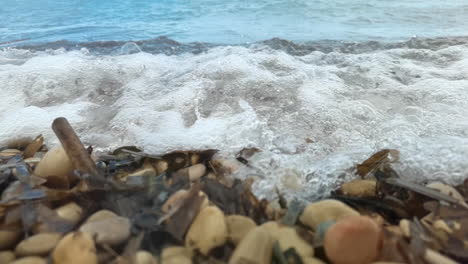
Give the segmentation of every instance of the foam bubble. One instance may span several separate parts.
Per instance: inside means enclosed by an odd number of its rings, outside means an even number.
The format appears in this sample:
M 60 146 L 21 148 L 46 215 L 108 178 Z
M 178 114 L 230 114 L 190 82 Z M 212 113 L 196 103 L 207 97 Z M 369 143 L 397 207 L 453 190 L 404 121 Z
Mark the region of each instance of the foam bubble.
M 58 144 L 50 128 L 51 121 L 60 115 L 68 118 L 84 142 L 102 148 L 133 144 L 143 147 L 145 151 L 157 154 L 177 149 L 217 148 L 231 154 L 245 147 L 258 147 L 264 151 L 252 157 L 253 170 L 241 170 L 239 177 L 255 176 L 259 178 L 255 185 L 256 193 L 271 198 L 273 186 L 306 198 L 313 198 L 324 194 L 342 181 L 353 178 L 353 166 L 381 148 L 398 148 L 401 152 L 401 160 L 395 167 L 402 177 L 415 181 L 440 180 L 450 183 L 460 183 L 468 174 L 468 124 L 466 120 L 468 113 L 468 46 L 455 45 L 433 50 L 398 48 L 353 54 L 336 52 L 327 53 L 316 51 L 303 56 L 296 56 L 256 45 L 255 47 L 217 47 L 200 54 L 156 55 L 142 52 L 117 56 L 93 55 L 86 50 L 74 51 L 54 50 L 35 52 L 11 49 L 0 52 L 0 86 L 3 102 L 0 106 L 0 144 L 15 136 L 44 134 L 51 144 Z

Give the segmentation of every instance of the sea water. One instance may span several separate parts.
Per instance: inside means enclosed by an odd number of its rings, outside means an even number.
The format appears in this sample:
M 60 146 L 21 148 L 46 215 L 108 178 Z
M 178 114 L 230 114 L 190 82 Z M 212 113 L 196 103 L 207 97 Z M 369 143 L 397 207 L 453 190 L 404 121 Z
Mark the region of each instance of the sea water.
M 64 116 L 72 123 L 83 142 L 104 150 L 123 145 L 136 145 L 151 153 L 158 154 L 174 150 L 216 148 L 228 157 L 245 147 L 256 147 L 263 150 L 249 160 L 255 169 L 241 170 L 238 177 L 256 177 L 256 194 L 270 198 L 275 185 L 286 193 L 310 199 L 324 195 L 340 183 L 355 177 L 354 166 L 382 148 L 395 148 L 401 152 L 399 162 L 393 166 L 403 178 L 417 182 L 439 180 L 453 184 L 459 183 L 468 176 L 468 37 L 468 4 L 464 1 L 428 1 L 288 0 L 252 1 L 177 0 L 169 1 L 76 1 L 70 0 L 0 1 L 0 145 L 15 137 L 45 135 L 48 144 L 59 144 L 50 127 L 54 118 Z

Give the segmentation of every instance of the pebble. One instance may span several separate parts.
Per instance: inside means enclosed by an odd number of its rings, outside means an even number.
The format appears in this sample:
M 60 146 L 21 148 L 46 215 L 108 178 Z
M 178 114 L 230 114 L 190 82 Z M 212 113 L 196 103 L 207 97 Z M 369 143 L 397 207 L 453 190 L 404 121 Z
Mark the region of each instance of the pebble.
M 401 230 L 403 235 L 408 238 L 411 237 L 410 225 L 410 221 L 406 219 L 401 219 L 399 223 L 399 226 Z
M 243 238 L 254 228 L 256 227 L 256 223 L 250 218 L 245 216 L 239 215 L 228 215 L 230 216 L 226 216 L 225 220 L 227 225 L 228 233 L 228 239 L 236 245 L 238 245 Z
M 290 226 L 280 224 L 276 222 L 271 221 L 263 224 L 261 227 L 267 230 L 274 241 L 278 241 L 281 249 L 284 251 L 290 248 L 294 248 L 299 255 L 303 258 L 308 257 L 314 257 L 314 250 L 313 246 L 305 241 L 299 236 L 294 228 Z
M 161 209 L 164 213 L 167 213 L 173 208 L 181 205 L 184 200 L 188 197 L 189 193 L 189 191 L 184 189 L 182 189 L 173 193 L 166 201 L 162 206 Z
M 365 264 L 373 262 L 378 257 L 381 241 L 381 231 L 379 226 L 371 219 L 365 216 L 351 216 L 340 220 L 337 223 L 330 227 L 325 236 L 324 247 L 327 257 L 335 264 Z
M 135 264 L 157 264 L 157 262 L 153 255 L 149 252 L 147 251 L 141 250 L 137 252 L 135 256 Z
M 46 178 L 51 176 L 60 177 L 68 177 L 73 169 L 72 163 L 71 162 L 62 146 L 56 146 L 47 152 L 42 159 L 37 165 L 34 171 L 34 175 Z
M 434 182 L 427 184 L 426 187 L 436 190 L 437 190 L 442 193 L 448 195 L 457 200 L 461 202 L 466 204 L 465 201 L 464 197 L 454 188 L 453 187 L 443 183 L 439 182 Z
M 79 205 L 74 202 L 71 202 L 59 207 L 54 210 L 60 217 L 69 221 L 72 223 L 76 224 L 77 223 L 81 220 L 82 216 L 83 210 Z
M 11 251 L 0 251 L 0 263 L 9 263 L 15 260 L 15 254 Z
M 10 264 L 47 264 L 47 260 L 43 258 L 35 256 L 28 256 L 30 257 L 25 257 L 21 258 L 9 263 Z
M 179 246 L 174 246 L 172 247 L 168 247 L 163 249 L 161 256 L 162 263 L 167 264 L 192 264 L 192 259 L 191 261 L 192 256 L 190 252 L 187 248 Z
M 192 223 L 186 236 L 185 243 L 188 248 L 199 250 L 203 255 L 207 255 L 214 248 L 222 245 L 226 242 L 228 235 L 224 214 L 220 209 L 215 206 L 207 206 L 201 210 Z
M 79 228 L 79 231 L 87 233 L 94 237 L 97 244 L 107 244 L 112 246 L 117 245 L 127 240 L 130 235 L 131 224 L 128 218 L 122 217 L 117 216 L 100 220 L 92 221 L 88 221 Z
M 21 237 L 22 236 L 22 232 L 18 230 L 0 230 L 0 250 L 7 249 L 9 249 L 15 245 Z
M 106 219 L 115 217 L 119 217 L 118 215 L 111 211 L 107 210 L 101 210 L 96 212 L 90 216 L 88 218 L 85 222 L 85 224 L 91 222 L 98 221 Z
M 43 233 L 34 235 L 20 242 L 16 247 L 15 252 L 17 256 L 41 256 L 46 255 L 53 250 L 61 238 L 63 236 L 59 233 Z
M 344 203 L 337 200 L 328 199 L 317 202 L 309 204 L 304 210 L 300 218 L 301 223 L 315 230 L 320 223 L 325 221 L 338 220 L 350 216 L 359 216 L 358 212 Z
M 341 185 L 340 190 L 344 195 L 348 196 L 364 198 L 369 197 L 375 197 L 376 193 L 376 188 L 377 184 L 375 180 L 365 180 L 358 179 L 345 183 Z
M 62 238 L 54 250 L 52 254 L 52 259 L 54 264 L 61 264 L 65 263 L 70 264 L 97 264 L 97 259 L 96 250 L 93 238 L 89 234 L 81 232 L 74 232 L 68 234 Z
M 194 181 L 202 177 L 206 172 L 206 166 L 203 164 L 196 164 L 189 167 L 180 169 L 175 173 L 182 176 L 187 176 L 190 181 Z
M 233 253 L 228 263 L 231 264 L 243 264 L 247 263 L 264 264 L 270 264 L 272 260 L 272 249 L 274 241 L 270 234 L 265 228 L 261 227 L 256 227 L 248 233 L 236 248 Z
M 0 151 L 0 158 L 3 159 L 8 159 L 13 157 L 17 155 L 23 153 L 20 150 L 16 149 L 7 149 Z
M 319 259 L 311 257 L 305 257 L 307 258 L 302 258 L 302 263 L 305 264 L 326 264 L 326 263 Z

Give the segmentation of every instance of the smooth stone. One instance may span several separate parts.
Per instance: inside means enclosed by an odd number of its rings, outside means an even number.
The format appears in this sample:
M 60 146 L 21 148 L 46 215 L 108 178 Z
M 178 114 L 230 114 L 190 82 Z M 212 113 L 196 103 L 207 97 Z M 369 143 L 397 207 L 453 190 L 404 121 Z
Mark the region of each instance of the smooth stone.
M 46 255 L 53 250 L 58 243 L 62 236 L 61 234 L 57 233 L 42 233 L 30 237 L 20 242 L 16 247 L 15 252 L 17 256 L 41 256 Z
M 380 227 L 371 219 L 365 216 L 352 216 L 339 220 L 337 223 L 330 227 L 325 236 L 324 247 L 326 255 L 331 262 L 335 264 L 365 264 L 370 263 L 376 260 L 379 254 L 379 250 L 381 245 L 382 236 Z
M 225 220 L 227 225 L 228 233 L 228 239 L 236 245 L 238 245 L 243 238 L 254 228 L 257 226 L 255 222 L 250 218 L 245 216 L 239 215 L 230 215 L 225 217 Z
M 367 197 L 375 197 L 377 184 L 375 180 L 364 180 L 358 179 L 343 184 L 341 185 L 340 190 L 344 195 L 348 196 L 364 198 Z
M 73 166 L 63 147 L 61 146 L 56 146 L 47 152 L 42 159 L 37 165 L 33 173 L 37 176 L 45 178 L 54 176 L 60 178 L 65 177 L 69 177 L 69 176 L 73 169 Z
M 47 260 L 43 258 L 35 256 L 28 256 L 30 257 L 25 257 L 21 258 L 9 263 L 10 264 L 47 264 Z
M 154 257 L 150 252 L 142 250 L 139 250 L 135 255 L 135 264 L 156 264 L 158 263 Z
M 79 205 L 74 202 L 71 202 L 66 204 L 55 209 L 54 210 L 60 217 L 71 222 L 72 223 L 77 223 L 81 220 L 82 216 L 83 210 Z
M 271 236 L 266 228 L 262 227 L 256 227 L 249 232 L 242 240 L 236 248 L 233 253 L 228 263 L 231 264 L 243 264 L 247 263 L 264 264 L 271 264 L 272 258 L 272 251 L 274 240 Z
M 107 244 L 112 246 L 117 245 L 127 240 L 130 235 L 130 231 L 131 225 L 129 219 L 122 217 L 114 217 L 95 221 L 91 221 L 82 225 L 78 230 L 89 234 L 95 238 L 97 244 Z
M 52 254 L 52 259 L 54 264 L 98 264 L 97 259 L 96 250 L 93 238 L 89 234 L 81 232 L 72 232 L 63 237 L 55 248 Z
M 433 182 L 428 184 L 427 183 L 426 187 L 436 190 L 446 195 L 450 196 L 455 199 L 461 202 L 466 204 L 464 197 L 454 188 L 452 186 L 439 182 Z
M 0 230 L 0 250 L 9 249 L 15 246 L 16 243 L 18 242 L 22 235 L 22 232 L 19 230 Z
M 399 226 L 401 230 L 403 235 L 408 238 L 411 237 L 410 222 L 410 221 L 406 219 L 401 219 L 399 223 Z
M 90 216 L 88 218 L 85 222 L 85 224 L 87 223 L 104 220 L 107 219 L 116 217 L 120 217 L 118 215 L 111 211 L 107 210 L 101 210 L 96 212 Z
M 174 172 L 178 175 L 186 177 L 191 181 L 194 181 L 202 177 L 206 172 L 206 166 L 203 164 L 196 164 L 189 167 L 184 168 L 180 169 L 176 172 Z
M 4 263 L 6 264 L 12 262 L 14 259 L 15 261 L 15 254 L 11 251 L 0 251 L 0 263 Z
M 17 155 L 21 155 L 23 153 L 20 150 L 16 149 L 7 149 L 0 151 L 0 158 L 8 159 L 13 157 Z
M 327 221 L 334 221 L 350 216 L 358 216 L 360 215 L 357 211 L 340 201 L 331 199 L 328 199 L 317 202 L 309 204 L 304 210 L 302 214 L 299 218 L 300 222 L 314 230 L 315 230 L 320 223 Z
M 228 236 L 227 226 L 225 220 L 224 214 L 217 206 L 208 206 L 201 209 L 201 210 L 192 223 L 187 233 L 185 240 L 185 245 L 192 250 L 199 250 L 204 255 L 208 255 L 213 248 L 223 245 L 226 241 Z
M 191 261 L 192 256 L 191 252 L 186 248 L 181 246 L 175 246 L 171 247 L 168 247 L 164 248 L 161 254 L 161 257 L 162 263 L 167 264 L 192 264 L 192 259 Z
M 271 221 L 260 225 L 267 230 L 274 241 L 278 241 L 280 248 L 284 251 L 290 248 L 294 248 L 299 255 L 303 258 L 308 257 L 314 257 L 314 250 L 313 246 L 302 239 L 297 233 L 294 227 L 289 226 L 280 224 L 276 222 Z

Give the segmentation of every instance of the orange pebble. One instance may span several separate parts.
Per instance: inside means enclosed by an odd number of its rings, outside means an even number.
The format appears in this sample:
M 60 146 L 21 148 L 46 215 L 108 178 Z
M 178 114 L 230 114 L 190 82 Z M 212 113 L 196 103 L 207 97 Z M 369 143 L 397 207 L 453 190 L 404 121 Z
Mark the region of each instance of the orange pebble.
M 338 221 L 337 223 L 330 227 L 325 236 L 324 246 L 327 257 L 335 264 L 367 264 L 373 262 L 378 257 L 381 239 L 381 229 L 371 218 L 364 216 L 350 216 Z

